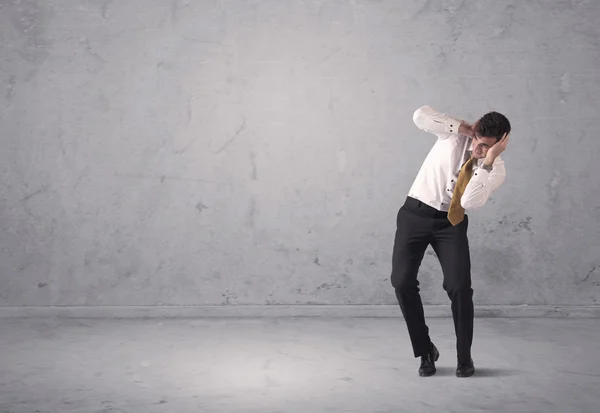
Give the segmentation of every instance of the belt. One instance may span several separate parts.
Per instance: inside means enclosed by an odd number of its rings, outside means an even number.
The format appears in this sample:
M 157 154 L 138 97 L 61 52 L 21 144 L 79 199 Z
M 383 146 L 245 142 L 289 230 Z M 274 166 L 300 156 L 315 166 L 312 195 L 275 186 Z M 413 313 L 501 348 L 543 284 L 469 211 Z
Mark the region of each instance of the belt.
M 432 216 L 447 217 L 447 211 L 441 211 L 422 202 L 416 199 L 411 197 L 407 197 L 405 205 L 411 209 L 416 210 L 427 215 Z

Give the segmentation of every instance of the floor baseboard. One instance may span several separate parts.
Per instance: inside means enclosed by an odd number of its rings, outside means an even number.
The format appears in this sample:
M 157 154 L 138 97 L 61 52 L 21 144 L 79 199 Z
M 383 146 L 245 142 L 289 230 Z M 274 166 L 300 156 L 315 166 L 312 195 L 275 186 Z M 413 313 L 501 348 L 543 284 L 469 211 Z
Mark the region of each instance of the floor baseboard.
M 35 307 L 0 307 L 0 318 L 105 318 L 109 319 L 120 318 L 247 318 L 272 317 L 339 317 L 343 318 L 370 317 L 376 318 L 389 317 L 402 318 L 400 308 L 396 305 L 225 305 L 221 306 L 57 306 Z M 476 318 L 518 318 L 522 317 L 541 318 L 600 318 L 600 306 L 506 305 L 475 305 L 475 314 Z M 424 305 L 426 318 L 444 318 L 451 317 L 450 305 Z

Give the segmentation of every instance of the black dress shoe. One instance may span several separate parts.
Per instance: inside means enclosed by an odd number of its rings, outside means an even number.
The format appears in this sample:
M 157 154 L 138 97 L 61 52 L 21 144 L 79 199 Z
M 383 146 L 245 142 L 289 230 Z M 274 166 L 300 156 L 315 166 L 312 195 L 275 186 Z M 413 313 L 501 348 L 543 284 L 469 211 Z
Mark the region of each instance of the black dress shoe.
M 421 365 L 419 369 L 419 375 L 422 377 L 426 377 L 434 375 L 436 373 L 435 362 L 439 357 L 439 352 L 437 348 L 431 342 L 431 347 L 427 355 L 421 357 Z
M 465 363 L 460 363 L 457 365 L 456 374 L 457 377 L 469 377 L 473 375 L 475 371 L 474 365 L 472 359 L 470 359 L 468 363 L 464 364 Z

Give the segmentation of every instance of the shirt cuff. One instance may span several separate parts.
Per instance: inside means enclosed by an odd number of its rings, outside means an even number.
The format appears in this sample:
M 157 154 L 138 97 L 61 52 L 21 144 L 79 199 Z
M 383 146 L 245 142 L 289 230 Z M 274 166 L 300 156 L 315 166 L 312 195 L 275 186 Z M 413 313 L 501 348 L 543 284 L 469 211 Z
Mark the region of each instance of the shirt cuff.
M 444 120 L 444 124 L 446 125 L 447 132 L 450 133 L 458 134 L 459 127 L 462 122 L 462 121 L 450 117 L 446 117 Z

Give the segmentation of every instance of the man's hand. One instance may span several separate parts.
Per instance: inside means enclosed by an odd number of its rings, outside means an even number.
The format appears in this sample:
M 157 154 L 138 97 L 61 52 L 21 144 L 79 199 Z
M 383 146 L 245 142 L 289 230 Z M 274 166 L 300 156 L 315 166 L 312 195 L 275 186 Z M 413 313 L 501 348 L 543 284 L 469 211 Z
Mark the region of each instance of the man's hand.
M 459 126 L 458 133 L 465 136 L 473 138 L 475 134 L 473 125 L 471 125 L 465 122 L 462 122 Z
M 506 149 L 509 139 L 510 133 L 505 133 L 503 137 L 487 151 L 486 157 L 484 163 L 488 165 L 492 165 L 495 159 Z

